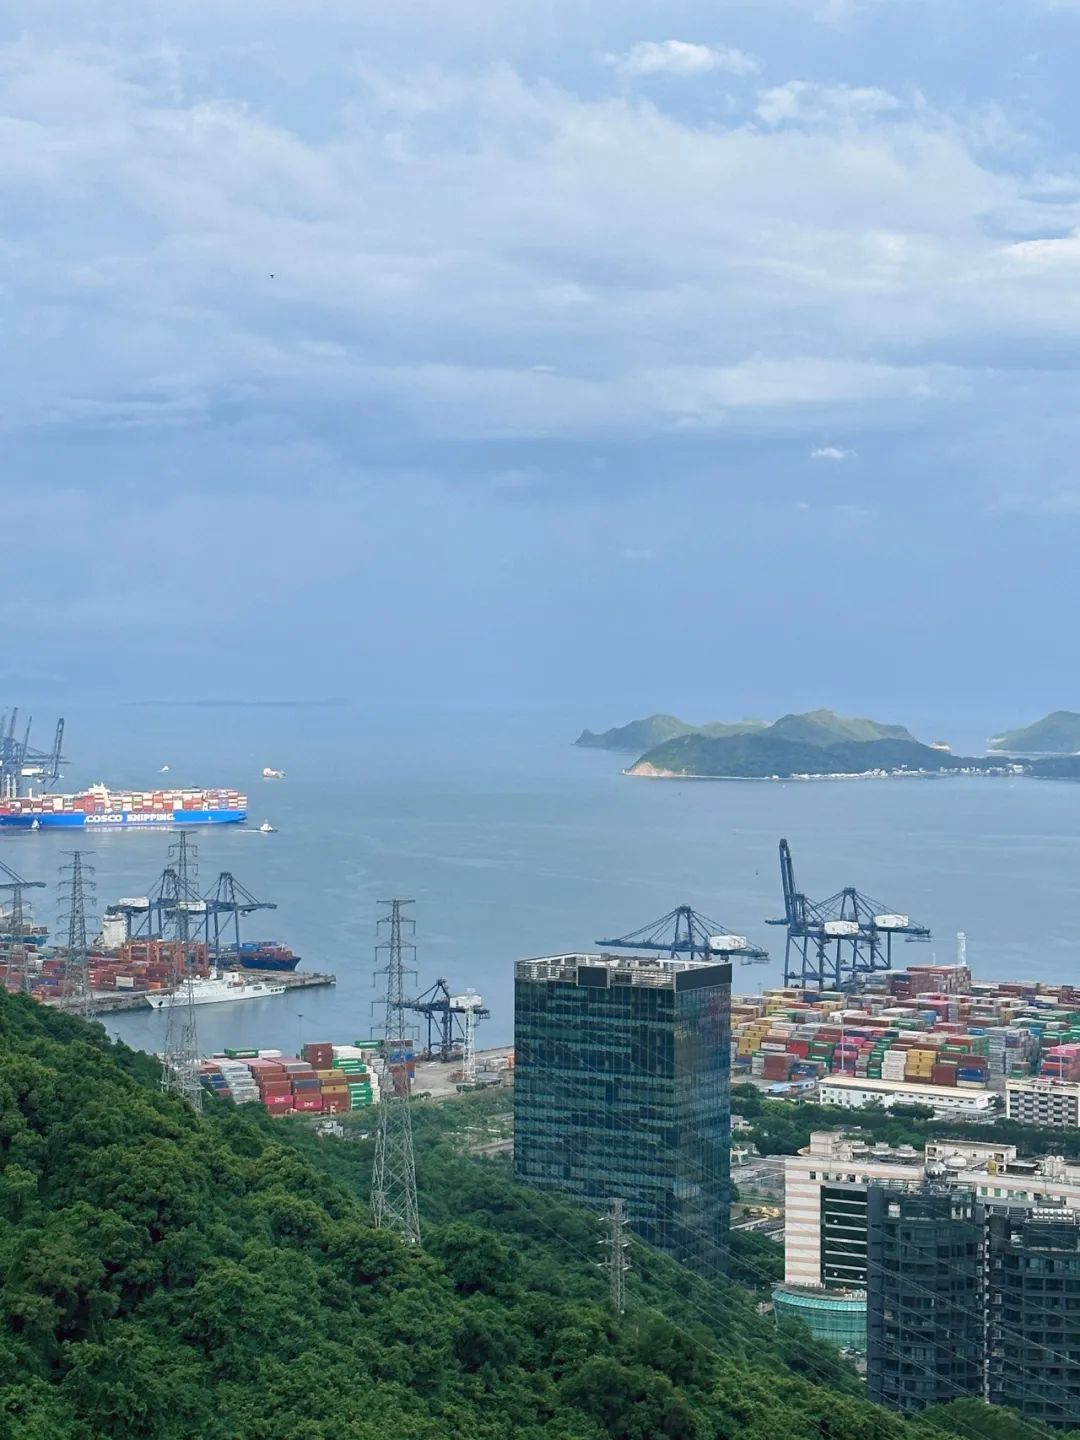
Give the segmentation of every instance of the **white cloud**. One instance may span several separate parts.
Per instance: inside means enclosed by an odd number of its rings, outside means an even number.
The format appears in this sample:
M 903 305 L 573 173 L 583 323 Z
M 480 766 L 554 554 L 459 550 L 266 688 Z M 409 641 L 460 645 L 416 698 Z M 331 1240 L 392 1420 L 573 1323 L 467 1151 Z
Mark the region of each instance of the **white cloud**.
M 683 77 L 691 77 L 720 72 L 740 76 L 756 73 L 761 66 L 753 56 L 734 48 L 675 40 L 639 42 L 623 54 L 607 54 L 604 61 L 624 77 L 633 78 L 665 74 Z
M 622 550 L 621 554 L 621 558 L 628 563 L 650 563 L 653 557 L 652 550 L 627 547 Z
M 250 81 L 246 67 L 216 72 L 212 53 L 170 53 L 168 66 L 138 47 L 56 46 L 28 38 L 0 50 L 0 182 L 6 191 L 0 322 L 18 361 L 0 398 L 0 428 L 209 425 L 216 414 L 298 414 L 302 424 L 397 426 L 418 437 L 627 439 L 691 428 L 804 427 L 804 440 L 881 419 L 918 425 L 933 408 L 962 402 L 981 383 L 980 337 L 1080 335 L 1080 289 L 1072 281 L 1070 243 L 1027 238 L 1080 226 L 1080 195 L 1045 179 L 1061 171 L 1040 154 L 1030 172 L 993 165 L 960 122 L 874 90 L 793 82 L 758 96 L 769 126 L 682 119 L 628 96 L 584 97 L 508 67 L 397 70 L 368 58 L 323 56 L 345 97 L 322 108 L 317 125 Z M 275 66 L 286 59 L 266 38 Z
M 833 462 L 843 462 L 854 457 L 854 452 L 848 449 L 830 445 L 815 448 L 810 451 L 811 458 Z
M 777 126 L 785 124 L 819 125 L 828 121 L 864 122 L 901 110 L 901 103 L 897 97 L 884 90 L 873 87 L 853 87 L 845 85 L 823 85 L 805 81 L 794 80 L 760 92 L 756 114 L 766 125 Z

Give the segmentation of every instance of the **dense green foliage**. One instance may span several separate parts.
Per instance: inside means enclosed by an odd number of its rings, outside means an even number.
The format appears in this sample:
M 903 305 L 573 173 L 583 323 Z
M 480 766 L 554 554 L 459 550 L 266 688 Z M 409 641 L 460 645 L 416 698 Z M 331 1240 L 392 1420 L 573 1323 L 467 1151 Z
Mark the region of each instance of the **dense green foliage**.
M 1037 755 L 1073 755 L 1080 751 L 1080 713 L 1058 710 L 1027 726 L 1006 731 L 989 742 L 998 749 L 1011 753 Z
M 693 736 L 721 739 L 757 733 L 772 739 L 817 746 L 888 739 L 915 743 L 912 734 L 903 726 L 884 724 L 869 719 L 840 716 L 826 708 L 801 714 L 788 714 L 769 725 L 758 719 L 691 725 L 672 715 L 658 714 L 598 733 L 585 729 L 575 743 L 580 746 L 628 752 L 641 755 L 670 740 Z
M 585 729 L 575 742 L 578 746 L 639 754 L 665 741 L 682 735 L 701 734 L 716 737 L 743 733 L 764 727 L 765 721 L 749 720 L 731 723 L 718 722 L 697 726 L 689 724 L 672 715 L 656 714 L 598 733 Z
M 363 1199 L 371 1160 L 370 1138 L 319 1139 L 302 1119 L 271 1119 L 258 1109 L 210 1099 L 202 1118 L 157 1088 L 153 1061 L 109 1042 L 101 1029 L 0 994 L 0 1437 L 59 1440 L 540 1440 L 940 1440 L 940 1431 L 878 1411 L 861 1399 L 855 1374 L 793 1324 L 777 1329 L 735 1285 L 706 1283 L 639 1245 L 633 1246 L 632 1311 L 620 1321 L 606 1307 L 595 1216 L 514 1185 L 505 1158 L 479 1159 L 468 1152 L 499 1103 L 483 1095 L 416 1111 L 426 1248 L 421 1253 L 370 1227 Z
M 758 733 L 714 739 L 699 735 L 688 735 L 664 742 L 643 755 L 637 764 L 672 773 L 720 778 L 767 778 L 771 776 L 864 774 L 877 770 L 906 769 L 934 773 L 1001 768 L 998 760 L 955 756 L 911 740 L 887 739 L 820 744 L 775 737 L 770 729 Z
M 897 740 L 917 743 L 909 730 L 904 726 L 879 722 L 866 718 L 841 716 L 825 708 L 800 714 L 788 714 L 775 721 L 768 732 L 771 737 L 819 745 L 829 745 L 847 742 L 864 742 L 878 740 Z

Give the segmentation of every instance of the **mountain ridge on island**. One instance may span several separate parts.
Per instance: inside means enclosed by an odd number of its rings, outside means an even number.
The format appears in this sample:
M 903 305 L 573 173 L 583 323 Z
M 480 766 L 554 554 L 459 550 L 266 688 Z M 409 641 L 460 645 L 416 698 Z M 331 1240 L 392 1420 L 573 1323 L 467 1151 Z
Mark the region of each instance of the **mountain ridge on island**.
M 724 739 L 751 734 L 818 746 L 849 742 L 893 740 L 915 743 L 915 737 L 903 726 L 878 722 L 867 718 L 842 716 L 828 709 L 823 708 L 807 712 L 785 714 L 771 724 L 759 718 L 694 726 L 672 715 L 659 713 L 598 733 L 585 729 L 574 743 L 578 746 L 633 753 L 643 757 L 656 746 L 688 736 Z
M 766 728 L 767 722 L 760 719 L 749 719 L 737 722 L 713 722 L 703 725 L 690 724 L 673 715 L 658 713 L 600 732 L 585 729 L 574 743 L 576 746 L 639 754 L 668 740 L 693 733 L 717 738 Z
M 1080 713 L 1063 710 L 1058 710 L 1027 726 L 1008 730 L 990 739 L 989 744 L 996 751 L 1026 755 L 1070 755 L 1080 753 Z

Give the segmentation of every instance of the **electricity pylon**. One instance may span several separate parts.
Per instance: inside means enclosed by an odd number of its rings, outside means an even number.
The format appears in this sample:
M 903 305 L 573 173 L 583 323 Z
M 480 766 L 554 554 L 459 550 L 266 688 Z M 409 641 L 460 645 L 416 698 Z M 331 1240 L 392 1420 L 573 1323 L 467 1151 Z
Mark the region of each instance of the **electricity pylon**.
M 195 971 L 190 919 L 191 913 L 201 904 L 205 912 L 205 902 L 199 901 L 197 885 L 197 850 L 182 830 L 178 842 L 169 849 L 175 897 L 171 897 L 177 938 L 181 949 L 181 963 L 166 1005 L 166 1026 L 160 1083 L 163 1090 L 181 1095 L 197 1110 L 202 1110 L 203 1092 L 198 1073 L 199 1056 L 194 991 Z
M 67 925 L 66 954 L 61 996 L 63 1008 L 87 1019 L 93 1012 L 93 999 L 88 976 L 88 952 L 86 902 L 94 894 L 93 867 L 84 863 L 84 851 L 68 852 L 72 862 L 61 869 L 62 924 Z
M 376 957 L 386 956 L 386 963 L 375 972 L 386 977 L 382 1034 L 383 1063 L 372 1189 L 372 1209 L 376 1228 L 396 1229 L 406 1243 L 419 1246 L 421 1240 L 417 1198 L 411 1115 L 411 1085 L 406 1056 L 404 1014 L 405 1008 L 403 923 L 414 927 L 414 922 L 402 920 L 401 909 L 412 901 L 396 899 L 382 902 L 391 906 L 390 914 L 378 922 L 380 934 L 388 936 L 376 946 Z

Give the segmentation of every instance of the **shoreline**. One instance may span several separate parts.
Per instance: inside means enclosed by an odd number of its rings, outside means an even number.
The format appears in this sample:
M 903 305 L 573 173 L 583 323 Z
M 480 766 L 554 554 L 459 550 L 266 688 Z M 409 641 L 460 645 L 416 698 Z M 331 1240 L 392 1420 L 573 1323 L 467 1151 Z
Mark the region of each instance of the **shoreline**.
M 786 775 L 741 776 L 737 775 L 710 775 L 657 769 L 650 764 L 642 767 L 635 766 L 623 769 L 619 772 L 623 777 L 653 780 L 683 780 L 746 783 L 762 782 L 767 783 L 847 781 L 944 780 L 972 778 L 1018 779 L 1036 778 L 1012 771 L 873 771 L 853 773 L 801 773 Z

